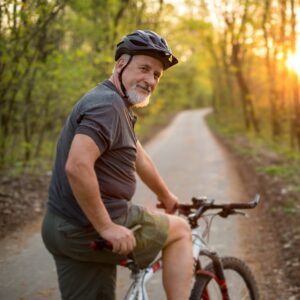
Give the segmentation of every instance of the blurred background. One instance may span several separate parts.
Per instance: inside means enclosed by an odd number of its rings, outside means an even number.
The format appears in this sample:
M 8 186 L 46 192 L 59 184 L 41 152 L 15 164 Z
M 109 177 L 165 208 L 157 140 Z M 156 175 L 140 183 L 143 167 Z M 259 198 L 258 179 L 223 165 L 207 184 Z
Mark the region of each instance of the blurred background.
M 46 1 L 14 0 L 2 0 L 0 6 L 0 169 L 14 173 L 50 169 L 57 137 L 67 115 L 74 104 L 84 93 L 109 76 L 113 67 L 115 44 L 126 34 L 137 29 L 148 29 L 156 31 L 167 39 L 176 56 L 180 58 L 180 64 L 166 73 L 152 99 L 152 104 L 146 109 L 136 111 L 140 118 L 137 129 L 138 135 L 144 135 L 151 124 L 161 125 L 174 113 L 181 110 L 207 106 L 213 107 L 214 113 L 210 121 L 224 133 L 229 135 L 244 134 L 258 142 L 263 141 L 292 158 L 299 157 L 300 141 L 300 108 L 299 89 L 300 53 L 299 31 L 300 3 L 295 0 L 210 0 L 165 1 L 161 0 L 136 1 L 126 0 L 50 0 Z

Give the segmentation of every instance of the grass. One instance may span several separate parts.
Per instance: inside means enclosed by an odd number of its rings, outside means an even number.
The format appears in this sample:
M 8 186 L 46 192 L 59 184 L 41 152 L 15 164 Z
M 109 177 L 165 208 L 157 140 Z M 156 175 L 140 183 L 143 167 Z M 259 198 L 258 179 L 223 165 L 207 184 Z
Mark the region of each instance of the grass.
M 250 148 L 235 146 L 235 149 L 238 153 L 240 155 L 243 157 L 253 157 L 257 155 L 257 151 L 258 152 L 256 148 L 254 148 L 248 147 Z
M 298 182 L 298 185 L 293 185 L 291 188 L 292 191 L 298 193 L 300 193 L 300 182 Z
M 288 180 L 293 178 L 295 174 L 295 170 L 289 165 L 269 165 L 267 166 L 258 166 L 256 169 L 258 173 L 262 174 L 266 174 L 270 176 L 278 176 Z
M 271 209 L 272 213 L 278 213 L 282 212 L 288 215 L 294 215 L 298 213 L 299 212 L 299 208 L 296 205 L 296 203 L 294 199 L 286 199 L 280 206 L 274 207 Z

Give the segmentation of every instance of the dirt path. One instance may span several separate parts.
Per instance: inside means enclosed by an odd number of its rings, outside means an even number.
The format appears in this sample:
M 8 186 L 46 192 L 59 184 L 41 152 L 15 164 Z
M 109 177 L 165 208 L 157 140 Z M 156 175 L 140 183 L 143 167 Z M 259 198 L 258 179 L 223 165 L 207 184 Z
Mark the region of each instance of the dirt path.
M 249 199 L 250 195 L 248 195 L 237 173 L 231 156 L 227 154 L 207 128 L 204 121 L 204 116 L 208 111 L 199 110 L 183 112 L 176 117 L 172 124 L 147 145 L 147 150 L 158 166 L 161 173 L 173 191 L 183 201 L 188 201 L 192 196 L 205 194 L 221 202 L 230 201 L 244 201 Z M 229 221 L 220 220 L 214 223 L 213 232 L 211 242 L 221 254 L 238 256 L 246 260 L 256 273 L 262 294 L 262 299 L 269 300 L 297 299 L 296 297 L 292 297 L 283 279 L 282 270 L 278 267 L 279 255 L 272 227 L 264 209 L 258 209 L 249 219 L 233 218 Z M 39 219 L 25 229 L 19 231 L 0 241 L 0 299 L 11 300 L 59 299 L 53 261 L 42 245 L 39 233 Z M 150 207 L 154 207 L 155 198 L 140 182 L 134 201 Z M 150 292 L 150 299 L 166 299 L 162 290 L 161 282 L 158 277 L 149 288 Z M 122 299 L 128 279 L 128 271 L 121 270 L 118 282 L 118 299 Z

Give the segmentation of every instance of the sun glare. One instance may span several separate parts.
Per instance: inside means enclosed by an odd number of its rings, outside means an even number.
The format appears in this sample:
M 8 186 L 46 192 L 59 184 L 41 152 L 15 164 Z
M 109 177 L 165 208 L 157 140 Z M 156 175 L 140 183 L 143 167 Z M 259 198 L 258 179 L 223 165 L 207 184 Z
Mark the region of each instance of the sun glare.
M 294 53 L 290 53 L 288 56 L 286 63 L 288 68 L 292 70 L 297 73 L 298 76 L 300 76 L 300 41 L 297 42 L 296 52 Z

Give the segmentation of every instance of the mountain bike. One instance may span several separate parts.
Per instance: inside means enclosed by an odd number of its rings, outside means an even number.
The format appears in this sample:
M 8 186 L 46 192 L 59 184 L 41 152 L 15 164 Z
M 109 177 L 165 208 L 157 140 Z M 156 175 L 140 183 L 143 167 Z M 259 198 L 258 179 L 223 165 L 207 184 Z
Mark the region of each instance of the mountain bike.
M 215 204 L 215 200 L 209 200 L 205 197 L 193 197 L 190 204 L 179 204 L 177 208 L 178 214 L 187 218 L 191 228 L 193 244 L 194 272 L 194 282 L 190 297 L 190 300 L 244 300 L 259 300 L 259 293 L 256 281 L 251 270 L 241 259 L 233 257 L 221 257 L 214 251 L 210 247 L 208 243 L 211 226 L 213 221 L 216 216 L 226 218 L 232 215 L 246 215 L 242 210 L 255 208 L 259 202 L 259 195 L 256 195 L 252 201 L 244 203 L 237 203 Z M 140 269 L 135 263 L 132 257 L 128 256 L 129 258 L 119 263 L 120 265 L 128 268 L 131 272 L 132 283 L 128 290 L 124 299 L 127 300 L 148 300 L 146 284 L 157 272 L 163 268 L 161 256 L 145 269 Z M 100 250 L 104 248 L 111 248 L 110 243 L 100 238 L 91 242 L 90 247 L 95 250 Z M 202 267 L 204 256 L 211 261 L 204 267 Z M 204 228 L 198 223 L 204 221 Z M 160 204 L 157 208 L 163 208 Z

